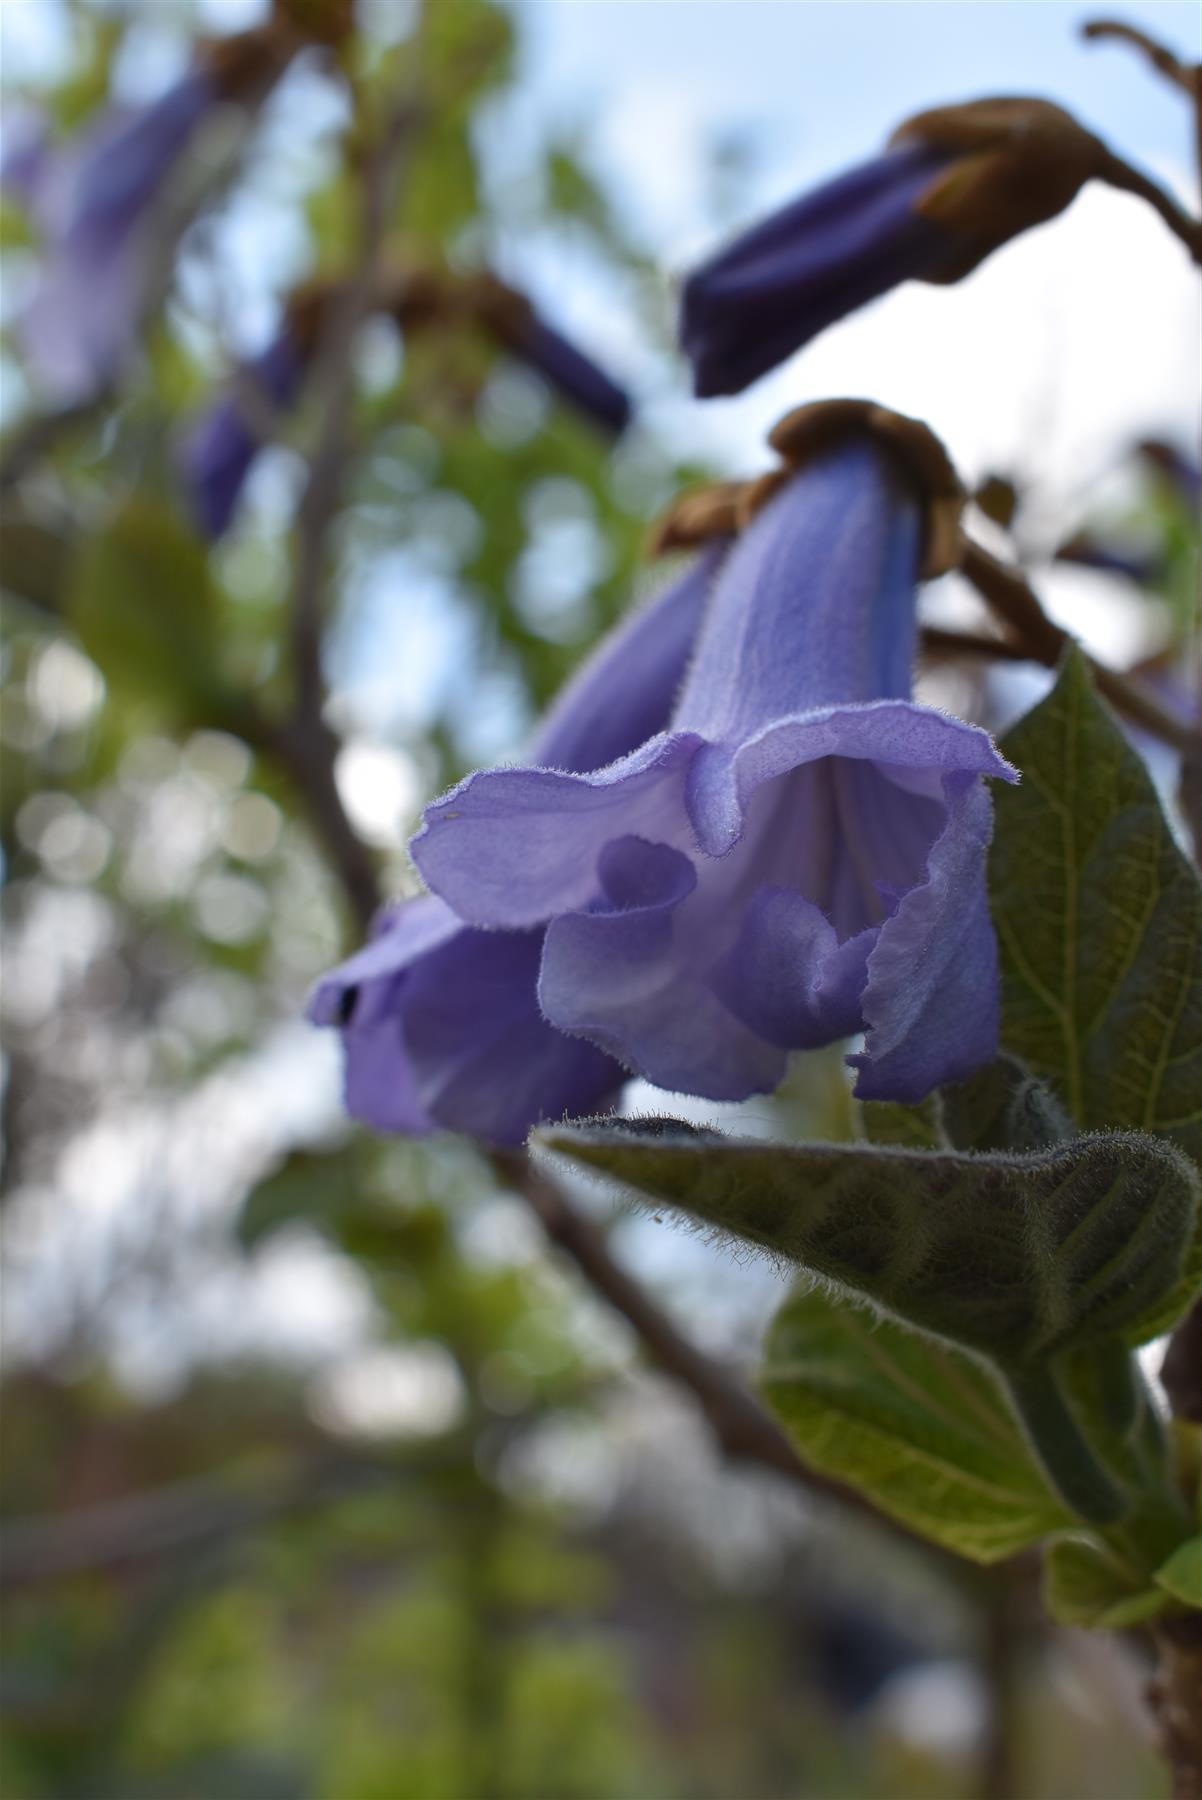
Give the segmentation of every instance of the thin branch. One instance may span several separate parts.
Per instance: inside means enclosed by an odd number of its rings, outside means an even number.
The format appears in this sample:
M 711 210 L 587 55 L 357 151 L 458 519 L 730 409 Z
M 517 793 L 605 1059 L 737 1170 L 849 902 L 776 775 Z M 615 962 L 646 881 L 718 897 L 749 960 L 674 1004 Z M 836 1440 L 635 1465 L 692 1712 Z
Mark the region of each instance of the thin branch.
M 1085 40 L 1118 40 L 1130 45 L 1143 55 L 1154 69 L 1187 97 L 1193 104 L 1198 172 L 1202 179 L 1202 65 L 1186 65 L 1172 52 L 1140 28 L 1118 20 L 1099 19 L 1086 22 L 1080 29 Z
M 522 1151 L 494 1151 L 490 1160 L 506 1185 L 522 1196 L 538 1219 L 547 1237 L 573 1261 L 592 1288 L 630 1324 L 652 1362 L 694 1395 L 723 1454 L 732 1460 L 774 1470 L 807 1494 L 832 1500 L 898 1533 L 907 1543 L 943 1560 L 946 1554 L 883 1514 L 855 1490 L 804 1465 L 775 1423 L 731 1372 L 685 1337 L 644 1288 L 613 1258 L 602 1230 L 573 1206 L 556 1183 Z
M 93 420 L 112 397 L 108 389 L 103 392 L 47 412 L 34 414 L 16 425 L 0 453 L 0 495 L 7 493 L 22 481 L 26 474 L 49 454 L 60 440 Z
M 979 633 L 971 633 L 928 626 L 920 631 L 920 645 L 923 653 L 936 659 L 952 659 L 962 656 L 976 656 L 996 661 L 1023 662 L 1031 660 L 1030 654 L 1020 645 L 1011 640 Z
M 240 1492 L 231 1483 L 210 1478 L 191 1479 L 66 1514 L 7 1521 L 4 1527 L 0 1585 L 8 1589 L 141 1561 L 254 1530 L 289 1512 L 326 1503 L 374 1482 L 395 1477 L 396 1468 L 382 1459 L 344 1453 L 310 1457 L 281 1481 Z
M 1184 63 L 1172 52 L 1140 28 L 1119 20 L 1101 18 L 1084 22 L 1080 28 L 1081 36 L 1088 41 L 1109 39 L 1123 41 L 1141 52 L 1156 71 L 1192 98 L 1197 94 L 1199 86 L 1198 69 Z
M 322 422 L 298 512 L 296 577 L 292 600 L 292 643 L 298 720 L 313 722 L 320 717 L 322 699 L 321 640 L 328 536 L 338 508 L 347 464 L 347 444 L 354 393 L 353 345 L 375 295 L 387 224 L 395 192 L 400 155 L 425 115 L 414 97 L 409 97 L 395 109 L 366 171 L 363 252 L 357 275 L 337 295 L 321 338 L 314 365 L 313 384 L 322 402 Z
M 960 569 L 1011 634 L 1011 645 L 996 651 L 990 638 L 965 639 L 959 648 L 1014 660 L 1011 646 L 1030 659 L 1054 669 L 1073 637 L 1049 618 L 1023 573 L 967 539 Z M 1189 752 L 1197 739 L 1197 730 L 1164 707 L 1137 678 L 1119 673 L 1087 657 L 1099 691 L 1125 717 L 1182 753 Z
M 1109 149 L 1104 149 L 1099 165 L 1094 171 L 1097 177 L 1117 189 L 1133 194 L 1152 206 L 1172 233 L 1181 241 L 1195 263 L 1202 264 L 1202 223 L 1196 220 L 1157 183 Z

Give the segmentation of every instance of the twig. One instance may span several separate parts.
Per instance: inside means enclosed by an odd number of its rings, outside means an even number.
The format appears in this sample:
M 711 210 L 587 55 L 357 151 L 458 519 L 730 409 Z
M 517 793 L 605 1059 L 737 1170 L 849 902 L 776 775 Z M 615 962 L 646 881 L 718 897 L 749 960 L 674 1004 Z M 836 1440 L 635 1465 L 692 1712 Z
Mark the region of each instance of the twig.
M 310 1457 L 281 1482 L 241 1493 L 228 1482 L 207 1478 L 187 1480 L 63 1515 L 7 1521 L 4 1527 L 0 1585 L 8 1589 L 161 1556 L 211 1540 L 248 1532 L 290 1511 L 327 1502 L 373 1482 L 396 1476 L 395 1464 L 345 1453 Z
M 774 1470 L 808 1494 L 832 1500 L 900 1534 L 908 1544 L 943 1560 L 946 1555 L 878 1510 L 853 1489 L 804 1465 L 768 1414 L 724 1366 L 687 1339 L 640 1284 L 614 1260 L 602 1231 L 572 1205 L 555 1182 L 522 1151 L 493 1151 L 490 1161 L 503 1180 L 529 1204 L 548 1238 L 574 1262 L 591 1287 L 631 1325 L 652 1362 L 693 1394 L 726 1458 Z M 946 1556 L 947 1564 L 962 1567 L 954 1558 Z
M 412 96 L 396 108 L 366 172 L 363 256 L 356 277 L 337 295 L 322 335 L 314 364 L 313 385 L 322 401 L 322 423 L 298 512 L 296 577 L 292 601 L 292 639 L 297 719 L 312 723 L 320 717 L 322 698 L 321 637 L 328 534 L 339 504 L 346 464 L 346 443 L 354 394 L 353 346 L 360 326 L 368 314 L 377 285 L 382 248 L 402 150 L 424 115 Z
M 1109 149 L 1104 149 L 1094 175 L 1117 189 L 1133 194 L 1148 203 L 1185 247 L 1195 263 L 1202 264 L 1202 224 L 1191 216 L 1157 183 Z
M 1081 28 L 1081 35 L 1087 40 L 1117 40 L 1127 43 L 1141 53 L 1156 71 L 1186 95 L 1194 106 L 1199 173 L 1202 177 L 1202 65 L 1186 65 L 1172 52 L 1140 28 L 1118 20 L 1098 19 L 1085 22 Z
M 1065 648 L 1075 640 L 1048 617 L 1032 588 L 1019 570 L 997 559 L 971 540 L 966 540 L 960 569 L 1012 635 L 1011 645 L 997 651 L 989 638 L 965 639 L 960 648 L 1014 660 L 1012 649 L 1019 649 L 1029 659 L 1055 669 Z M 1087 657 L 1097 687 L 1110 703 L 1127 718 L 1182 753 L 1190 750 L 1198 734 L 1194 728 L 1168 710 L 1135 678 L 1118 673 Z
M 0 454 L 0 495 L 8 492 L 20 482 L 29 470 L 43 460 L 61 438 L 87 423 L 99 413 L 112 395 L 107 390 L 48 412 L 35 414 L 16 426 Z
M 1177 56 L 1140 28 L 1118 20 L 1102 18 L 1084 22 L 1080 29 L 1082 37 L 1088 41 L 1108 39 L 1123 41 L 1140 51 L 1154 68 L 1159 73 L 1192 98 L 1198 90 L 1198 70 L 1181 62 Z
M 923 653 L 938 659 L 970 655 L 998 661 L 1023 662 L 1031 660 L 1029 652 L 1012 640 L 978 633 L 970 633 L 929 626 L 920 631 L 920 645 Z

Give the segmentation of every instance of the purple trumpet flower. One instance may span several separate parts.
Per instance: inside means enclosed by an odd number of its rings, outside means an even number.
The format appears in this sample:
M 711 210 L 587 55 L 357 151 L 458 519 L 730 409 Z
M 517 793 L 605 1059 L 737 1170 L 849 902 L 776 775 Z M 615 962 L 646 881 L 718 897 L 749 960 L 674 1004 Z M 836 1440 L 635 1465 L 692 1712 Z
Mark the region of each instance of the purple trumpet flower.
M 693 365 L 695 389 L 699 397 L 739 392 L 833 323 L 910 278 L 940 283 L 959 280 L 1015 235 L 1063 210 L 1087 180 L 1112 164 L 1103 145 L 1060 108 L 1039 100 L 998 98 L 924 111 L 898 128 L 884 152 L 800 198 L 745 233 L 694 272 L 684 286 L 679 337 Z
M 693 365 L 695 391 L 700 398 L 740 392 L 833 323 L 905 281 L 949 266 L 959 252 L 954 237 L 916 211 L 916 203 L 953 159 L 954 153 L 908 142 L 888 150 L 796 200 L 741 236 L 689 276 L 682 293 L 680 343 Z
M 227 393 L 211 405 L 188 430 L 180 447 L 180 466 L 191 496 L 194 513 L 204 534 L 214 541 L 225 533 L 233 517 L 248 473 L 265 437 L 261 427 L 292 406 L 299 390 L 306 362 L 305 347 L 290 320 L 263 353 L 240 367 Z M 255 401 L 264 418 L 255 419 Z
M 545 931 L 538 1000 L 549 1023 L 589 1041 L 659 1086 L 721 1100 L 773 1090 L 783 1075 L 787 1052 L 866 1032 L 864 1051 L 853 1058 L 860 1097 L 911 1101 L 989 1060 L 997 1040 L 997 965 L 984 876 L 992 806 L 982 776 L 1015 777 L 983 730 L 910 701 L 916 592 L 923 533 L 922 505 L 908 475 L 876 438 L 859 433 L 827 444 L 765 503 L 724 561 L 670 729 L 601 771 L 579 774 L 528 768 L 476 773 L 430 807 L 411 852 L 428 886 L 473 927 Z
M 208 70 L 193 70 L 153 104 L 125 116 L 104 118 L 82 141 L 22 159 L 6 172 L 6 182 L 23 198 L 44 235 L 47 253 L 37 289 L 18 329 L 36 379 L 58 405 L 83 404 L 113 379 L 133 344 L 154 281 L 154 248 L 148 228 L 164 186 L 198 126 L 221 99 L 221 89 Z
M 345 1098 L 349 1113 L 377 1130 L 421 1135 L 443 1126 L 495 1143 L 520 1143 L 539 1121 L 595 1111 L 610 1101 L 627 1077 L 623 1066 L 598 1047 L 555 1030 L 542 1016 L 536 994 L 544 935 L 538 925 L 513 931 L 476 929 L 464 924 L 443 901 L 426 895 L 384 912 L 368 945 L 318 984 L 308 1010 L 313 1022 L 342 1028 L 345 1057 Z M 540 764 L 583 772 L 599 768 L 652 736 L 666 724 L 695 639 L 720 550 L 711 548 L 698 557 L 678 581 L 611 634 L 559 696 L 531 745 L 530 755 Z

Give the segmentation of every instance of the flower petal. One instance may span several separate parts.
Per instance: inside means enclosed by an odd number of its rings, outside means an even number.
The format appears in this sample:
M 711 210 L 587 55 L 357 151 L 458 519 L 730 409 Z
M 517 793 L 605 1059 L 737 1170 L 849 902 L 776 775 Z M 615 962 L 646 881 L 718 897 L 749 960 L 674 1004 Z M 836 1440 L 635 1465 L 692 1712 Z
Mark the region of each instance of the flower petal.
M 960 772 L 1017 780 L 1017 774 L 982 728 L 901 699 L 822 708 L 781 720 L 732 748 L 707 744 L 695 757 L 688 772 L 687 807 L 699 843 L 710 856 L 723 856 L 742 836 L 751 799 L 759 786 L 794 768 L 824 757 L 867 759 L 893 772 L 892 777 L 901 786 L 906 771 L 939 773 Z M 933 798 L 939 793 L 936 785 L 928 789 Z
M 521 1143 L 535 1123 L 594 1111 L 609 1102 L 626 1077 L 623 1069 L 594 1045 L 564 1037 L 542 1018 L 536 996 L 543 934 L 462 930 L 453 942 L 426 955 L 412 970 L 399 1005 L 406 1045 L 421 1102 L 437 1124 L 495 1143 Z
M 867 959 L 877 940 L 878 929 L 870 926 L 840 944 L 835 930 L 818 907 L 791 888 L 762 887 L 746 910 L 737 944 L 715 971 L 713 989 L 737 1018 L 768 1042 L 790 1049 L 815 1048 L 862 1030 L 861 995 L 865 984 Z
M 671 842 L 689 834 L 683 802 L 685 779 L 699 740 L 689 732 L 654 738 L 636 752 L 592 774 L 576 775 L 536 769 L 503 769 L 476 773 L 427 809 L 423 827 L 410 845 L 411 855 L 428 886 L 470 924 L 519 928 L 544 922 L 556 914 L 586 907 L 596 895 L 598 858 L 610 839 L 630 835 Z
M 539 998 L 547 1018 L 564 1031 L 582 1034 L 657 1086 L 723 1100 L 741 1099 L 776 1086 L 784 1073 L 785 1055 L 736 1021 L 703 980 L 695 938 L 682 905 L 695 890 L 697 877 L 689 858 L 671 848 L 628 837 L 609 845 L 604 857 L 603 880 L 609 906 L 556 918 L 547 930 L 539 988 Z
M 965 1077 L 996 1051 L 998 1024 L 997 954 L 986 892 L 986 853 L 992 829 L 992 808 L 988 791 L 972 776 L 952 773 L 943 781 L 948 801 L 947 824 L 932 849 L 925 882 L 909 891 L 883 926 L 868 962 L 868 982 L 862 1000 L 867 1033 L 864 1051 L 847 1059 L 859 1072 L 855 1093 L 861 1098 L 918 1101 L 940 1083 Z

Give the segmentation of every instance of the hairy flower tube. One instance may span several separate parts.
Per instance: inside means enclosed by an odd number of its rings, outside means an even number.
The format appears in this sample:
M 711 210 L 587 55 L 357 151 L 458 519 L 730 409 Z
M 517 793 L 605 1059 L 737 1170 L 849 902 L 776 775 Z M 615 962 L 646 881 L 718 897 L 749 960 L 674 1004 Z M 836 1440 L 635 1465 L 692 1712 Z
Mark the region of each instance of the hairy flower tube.
M 881 437 L 853 429 L 822 445 L 766 500 L 724 560 L 670 729 L 593 774 L 526 768 L 478 772 L 430 807 L 411 853 L 430 889 L 474 927 L 545 931 L 538 995 L 545 1017 L 661 1087 L 727 1101 L 774 1089 L 789 1052 L 864 1032 L 856 1092 L 862 1097 L 910 1101 L 988 1061 L 997 1043 L 997 967 L 984 878 L 992 806 L 983 776 L 1014 777 L 984 731 L 910 700 L 917 579 L 924 560 L 924 503 L 908 469 Z
M 157 100 L 135 110 L 105 115 L 79 139 L 57 147 L 45 142 L 35 157 L 28 150 L 4 168 L 4 184 L 24 202 L 43 237 L 44 262 L 33 297 L 18 323 L 18 334 L 37 382 L 57 405 L 84 404 L 115 378 L 132 347 L 163 270 L 163 246 L 156 243 L 154 225 L 165 190 L 199 127 L 225 99 L 258 90 L 282 68 L 292 46 L 265 28 L 214 44 L 195 66 Z
M 376 1130 L 422 1134 L 444 1126 L 496 1143 L 520 1143 L 538 1122 L 595 1111 L 612 1099 L 627 1076 L 623 1066 L 600 1048 L 554 1029 L 542 1016 L 536 995 L 544 935 L 538 926 L 488 931 L 465 925 L 442 900 L 425 895 L 384 912 L 368 945 L 318 984 L 308 1014 L 318 1024 L 341 1027 L 345 1056 L 345 1095 L 348 1112 Z M 655 734 L 667 721 L 693 645 L 721 547 L 705 550 L 678 580 L 607 638 L 562 693 L 530 746 L 531 757 L 546 766 L 583 772 L 603 766 Z
M 986 100 L 924 112 L 900 127 L 884 152 L 809 192 L 750 229 L 690 274 L 683 289 L 679 339 L 693 366 L 695 390 L 700 397 L 738 393 L 834 323 L 910 278 L 939 283 L 959 280 L 1008 239 L 1065 208 L 1105 154 L 1100 143 L 1060 109 L 1040 100 Z

